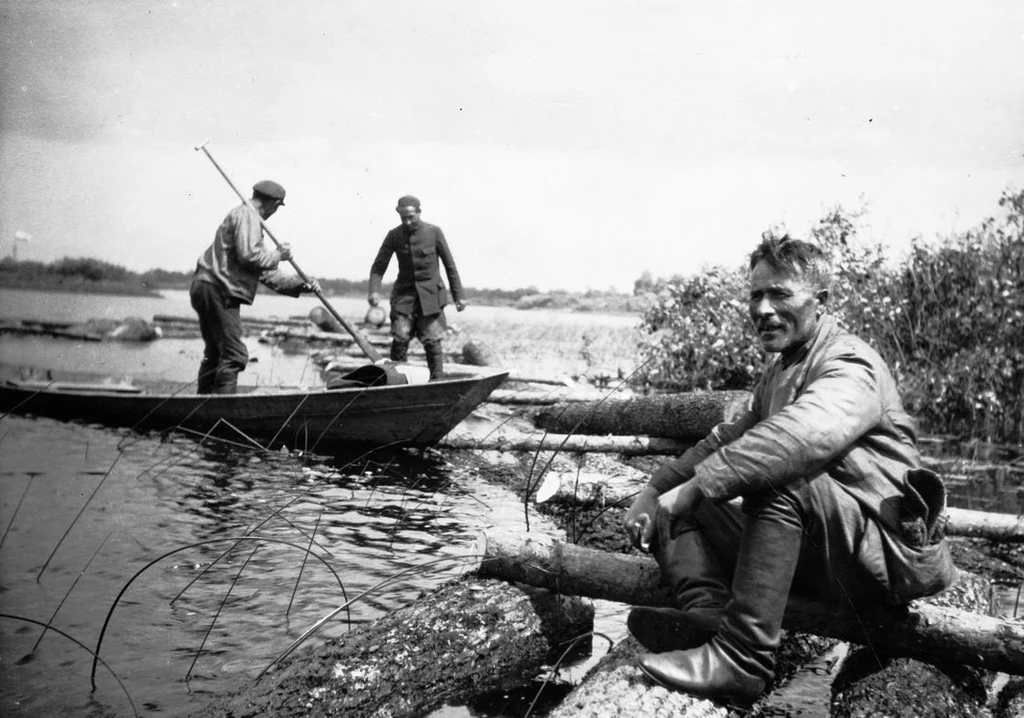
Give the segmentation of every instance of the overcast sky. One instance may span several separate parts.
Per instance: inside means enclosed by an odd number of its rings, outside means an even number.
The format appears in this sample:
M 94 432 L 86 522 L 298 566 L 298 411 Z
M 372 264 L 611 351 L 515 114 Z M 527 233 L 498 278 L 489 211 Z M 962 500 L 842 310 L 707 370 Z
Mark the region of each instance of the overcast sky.
M 313 276 L 363 279 L 386 231 L 396 224 L 395 199 L 409 192 L 422 198 L 424 219 L 443 227 L 467 286 L 631 290 L 644 269 L 656 276 L 692 273 L 707 263 L 737 264 L 766 227 L 782 223 L 798 235 L 837 202 L 852 209 L 866 203 L 871 237 L 900 251 L 915 234 L 930 238 L 971 227 L 995 212 L 1003 189 L 1024 186 L 1024 4 L 1018 0 L 700 1 L 668 0 L 352 1 L 304 0 L 0 0 L 0 255 L 9 256 L 15 231 L 32 235 L 18 250 L 19 258 L 49 261 L 65 256 L 93 256 L 134 269 L 190 269 L 237 198 L 195 146 L 204 140 L 232 179 L 247 191 L 257 179 L 274 178 L 288 189 L 287 206 L 270 221 L 277 237 L 292 244 L 298 264 Z

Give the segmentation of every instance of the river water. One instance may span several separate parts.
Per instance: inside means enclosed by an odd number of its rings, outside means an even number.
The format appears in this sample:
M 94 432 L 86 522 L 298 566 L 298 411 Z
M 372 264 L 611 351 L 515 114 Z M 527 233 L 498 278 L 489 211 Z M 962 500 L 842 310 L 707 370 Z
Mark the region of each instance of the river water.
M 0 713 L 6 716 L 187 715 L 218 695 L 247 683 L 307 628 L 342 602 L 404 571 L 400 578 L 358 600 L 312 640 L 322 640 L 400 607 L 460 571 L 478 533 L 492 527 L 525 528 L 522 505 L 513 494 L 482 479 L 475 471 L 451 466 L 433 455 L 400 454 L 386 462 L 302 460 L 293 456 L 260 456 L 240 449 L 200 445 L 192 440 L 9 415 L 0 421 L 0 624 Z M 0 362 L 123 376 L 192 381 L 200 359 L 201 341 L 165 339 L 145 345 L 100 343 L 0 336 Z M 0 290 L 0 318 L 31 318 L 58 321 L 191 314 L 186 292 L 169 292 L 162 299 Z M 243 375 L 243 383 L 315 384 L 318 380 L 307 359 L 252 340 L 249 346 L 255 361 Z M 258 317 L 306 316 L 317 300 L 262 296 L 243 312 Z M 600 608 L 599 630 L 616 638 L 623 635 L 621 607 Z M 480 326 L 505 320 L 512 311 L 478 307 L 463 322 Z M 630 323 L 630 318 L 561 314 L 560 321 Z M 341 299 L 332 302 L 344 316 L 361 317 L 365 302 Z M 516 321 L 553 322 L 554 313 L 516 312 Z M 481 715 L 463 706 L 440 709 L 434 718 Z M 102 639 L 96 687 L 91 691 L 92 651 Z M 305 556 L 312 540 L 324 562 Z M 51 623 L 56 630 L 44 634 L 36 622 Z M 532 515 L 530 529 L 538 530 L 539 516 Z M 263 543 L 237 537 L 259 535 Z M 498 707 L 486 715 L 507 715 Z

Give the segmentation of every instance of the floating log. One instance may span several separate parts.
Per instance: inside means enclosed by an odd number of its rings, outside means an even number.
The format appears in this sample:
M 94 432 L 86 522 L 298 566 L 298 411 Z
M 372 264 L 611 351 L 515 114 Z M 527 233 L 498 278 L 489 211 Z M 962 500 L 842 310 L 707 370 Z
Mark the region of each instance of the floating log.
M 511 689 L 532 679 L 564 650 L 562 643 L 593 630 L 593 606 L 586 602 L 529 587 L 515 587 L 505 582 L 469 577 L 446 584 L 411 604 L 318 647 L 291 656 L 256 683 L 201 710 L 198 716 L 233 718 L 264 716 L 323 716 L 412 718 L 425 715 L 447 703 L 460 703 L 484 692 Z
M 940 654 L 947 660 L 1012 674 L 1024 675 L 1024 624 L 917 601 L 904 610 L 881 607 L 849 614 L 792 596 L 783 625 L 788 629 L 860 644 L 868 644 L 879 653 L 928 659 Z M 616 554 L 588 549 L 541 536 L 486 534 L 476 544 L 475 555 L 479 556 L 478 575 L 516 581 L 560 591 L 567 594 L 615 601 L 632 605 L 671 606 L 671 595 L 661 584 L 660 570 L 652 557 Z
M 540 428 L 555 432 L 600 435 L 624 435 L 634 433 L 683 441 L 696 441 L 702 439 L 719 423 L 732 420 L 744 411 L 750 400 L 750 393 L 742 391 L 718 392 L 691 392 L 637 397 L 626 400 L 599 400 L 591 402 L 556 404 L 538 411 L 534 417 L 535 424 Z
M 310 322 L 306 319 L 282 318 L 262 318 L 250 316 L 243 313 L 241 319 L 243 326 L 249 325 L 270 328 L 278 326 L 308 327 Z M 153 316 L 152 320 L 154 324 L 168 326 L 198 326 L 198 316 L 181 316 L 158 314 Z
M 346 333 L 339 333 L 324 331 L 310 327 L 299 327 L 280 326 L 272 328 L 261 330 L 261 336 L 282 340 L 289 340 L 312 341 L 328 343 L 335 345 L 348 347 L 354 344 L 354 340 L 352 336 Z M 390 345 L 390 338 L 378 336 L 370 336 L 365 338 L 369 344 L 382 347 Z
M 541 504 L 550 502 L 579 505 L 627 505 L 647 483 L 648 474 L 627 468 L 623 473 L 612 475 L 593 472 L 548 472 L 538 486 L 535 496 L 536 503 Z M 946 532 L 953 535 L 1011 542 L 1024 542 L 1024 517 L 1018 515 L 947 507 L 948 521 Z
M 48 336 L 56 338 L 73 339 L 83 341 L 101 342 L 105 339 L 103 333 L 79 325 L 48 323 L 16 320 L 0 322 L 0 334 L 11 334 L 31 336 Z
M 151 325 L 144 319 L 137 317 L 128 317 L 122 320 L 106 319 L 93 319 L 78 323 L 29 320 L 18 320 L 0 321 L 0 333 L 47 336 L 88 341 L 103 341 L 110 340 L 148 342 L 160 337 L 161 333 L 160 329 Z
M 550 392 L 536 391 L 524 391 L 502 390 L 499 389 L 492 392 L 485 400 L 486 403 L 491 403 L 507 405 L 522 405 L 533 406 L 547 404 L 553 404 L 564 399 L 551 395 Z
M 508 435 L 495 435 L 482 438 L 470 435 L 453 433 L 446 436 L 437 445 L 443 448 L 465 450 L 524 451 L 558 450 L 569 452 L 590 452 L 613 453 L 629 456 L 679 454 L 691 445 L 676 440 L 638 436 L 599 436 L 555 434 L 533 435 L 512 434 Z

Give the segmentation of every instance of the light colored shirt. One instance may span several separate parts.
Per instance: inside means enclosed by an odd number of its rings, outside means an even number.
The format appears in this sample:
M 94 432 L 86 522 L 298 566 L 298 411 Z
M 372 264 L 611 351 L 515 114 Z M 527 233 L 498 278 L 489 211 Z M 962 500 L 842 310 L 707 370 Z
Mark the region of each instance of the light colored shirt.
M 230 296 L 245 304 L 252 304 L 260 281 L 273 290 L 286 294 L 296 295 L 302 284 L 301 278 L 290 276 L 277 270 L 281 258 L 277 250 L 265 246 L 262 226 L 258 215 L 249 205 L 243 204 L 231 210 L 218 228 L 213 242 L 198 259 L 195 279 L 215 284 Z

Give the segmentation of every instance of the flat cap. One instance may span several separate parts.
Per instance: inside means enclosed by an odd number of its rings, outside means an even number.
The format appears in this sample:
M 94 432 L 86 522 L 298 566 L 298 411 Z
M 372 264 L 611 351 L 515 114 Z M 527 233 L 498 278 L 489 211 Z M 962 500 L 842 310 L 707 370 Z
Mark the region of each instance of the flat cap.
M 417 197 L 410 195 L 406 195 L 398 198 L 396 209 L 408 206 L 411 206 L 417 209 L 420 209 L 420 201 Z
M 253 187 L 253 192 L 260 195 L 273 199 L 279 200 L 283 206 L 286 192 L 282 185 L 270 180 L 264 180 L 256 183 Z

